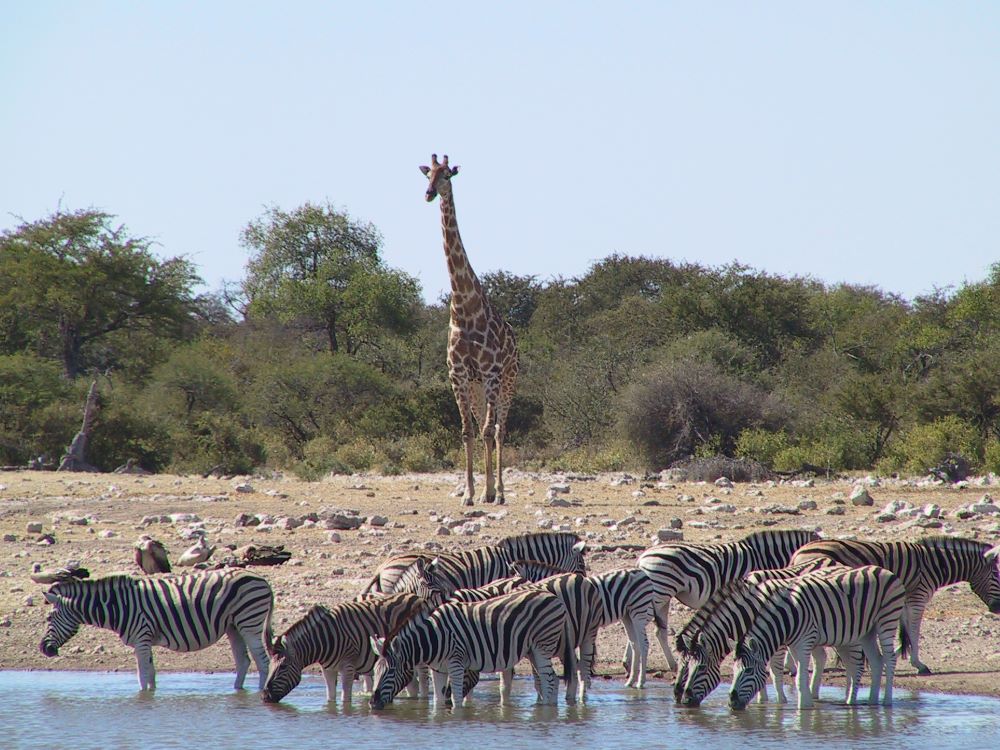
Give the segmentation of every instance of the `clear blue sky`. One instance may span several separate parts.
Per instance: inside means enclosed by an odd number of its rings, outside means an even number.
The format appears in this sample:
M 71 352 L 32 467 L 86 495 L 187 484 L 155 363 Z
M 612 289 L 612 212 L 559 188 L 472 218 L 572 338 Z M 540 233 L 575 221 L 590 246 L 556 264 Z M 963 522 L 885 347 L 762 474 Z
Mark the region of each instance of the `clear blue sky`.
M 1000 3 L 607 2 L 125 2 L 25 0 L 0 7 L 0 230 L 53 213 L 95 206 L 117 215 L 134 233 L 155 238 L 162 256 L 187 255 L 211 288 L 242 277 L 247 254 L 238 244 L 239 230 L 271 204 L 286 208 L 328 200 L 382 230 L 386 263 L 417 276 L 429 301 L 448 290 L 436 205 L 424 203 L 425 180 L 416 169 L 436 150 L 464 168 L 454 185 L 461 232 L 476 271 L 573 277 L 613 251 L 717 266 L 735 260 L 772 273 L 876 285 L 909 298 L 939 287 L 981 280 L 1000 255 Z

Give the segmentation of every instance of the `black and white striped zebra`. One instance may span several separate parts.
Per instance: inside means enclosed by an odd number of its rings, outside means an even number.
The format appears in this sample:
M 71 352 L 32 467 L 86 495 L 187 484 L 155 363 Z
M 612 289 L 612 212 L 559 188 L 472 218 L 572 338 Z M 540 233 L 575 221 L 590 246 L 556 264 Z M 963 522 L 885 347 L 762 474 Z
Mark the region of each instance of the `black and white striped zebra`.
M 40 648 L 46 656 L 56 656 L 60 647 L 75 634 L 82 623 L 115 631 L 124 643 L 134 649 L 139 683 L 142 690 L 155 689 L 155 671 L 151 647 L 160 646 L 179 652 L 196 651 L 212 645 L 224 635 L 228 637 L 236 664 L 235 689 L 242 689 L 250 663 L 247 653 L 248 647 L 259 672 L 259 686 L 264 687 L 269 662 L 264 644 L 264 633 L 270 626 L 273 597 L 271 587 L 264 578 L 246 571 L 229 569 L 185 575 L 141 578 L 125 575 L 114 575 L 92 580 L 78 580 L 56 583 L 44 595 L 53 606 Z
M 780 647 L 786 645 L 800 666 L 798 677 L 798 708 L 813 706 L 807 670 L 801 667 L 817 646 L 834 646 L 844 663 L 848 676 L 847 704 L 857 703 L 858 682 L 862 665 L 858 645 L 871 666 L 871 684 L 868 703 L 874 705 L 878 703 L 883 672 L 885 677 L 884 705 L 891 705 L 896 658 L 895 636 L 900 631 L 904 652 L 909 641 L 905 626 L 901 627 L 906 593 L 901 581 L 892 572 L 877 566 L 866 566 L 833 573 L 820 571 L 792 579 L 764 583 L 769 595 L 746 634 L 736 647 L 737 669 L 730 694 L 730 706 L 741 711 L 765 684 L 767 665 Z
M 350 703 L 355 676 L 371 672 L 377 658 L 370 645 L 371 636 L 386 637 L 418 613 L 430 607 L 427 600 L 414 594 L 404 593 L 341 603 L 329 609 L 319 605 L 313 607 L 282 634 L 271 640 L 265 637 L 265 645 L 270 658 L 270 666 L 262 692 L 263 701 L 271 703 L 278 702 L 300 683 L 303 669 L 312 664 L 320 664 L 326 684 L 328 702 L 334 701 L 338 672 L 342 679 L 342 700 L 345 705 Z
M 429 555 L 425 553 L 409 553 L 391 558 L 383 563 L 366 587 L 363 593 L 399 593 L 399 580 L 420 557 L 433 563 L 433 571 L 445 598 L 459 588 L 477 588 L 509 575 L 509 563 L 519 560 L 531 560 L 555 566 L 562 572 L 585 572 L 584 554 L 586 546 L 576 534 L 545 532 L 508 537 L 493 545 L 462 551 Z
M 510 564 L 508 577 L 499 579 L 478 588 L 464 588 L 453 591 L 447 601 L 460 602 L 482 601 L 504 595 L 534 582 L 538 582 L 555 575 L 564 574 L 561 570 L 555 566 L 530 560 L 519 560 Z
M 1000 613 L 1000 579 L 997 568 L 997 556 L 1000 548 L 973 540 L 946 536 L 931 536 L 912 542 L 898 541 L 880 542 L 828 539 L 805 545 L 795 553 L 794 562 L 803 562 L 820 557 L 826 557 L 840 564 L 849 566 L 876 565 L 888 569 L 898 576 L 906 590 L 906 626 L 910 639 L 910 661 L 920 674 L 930 674 L 930 668 L 919 659 L 919 643 L 921 623 L 926 606 L 938 588 L 963 581 L 968 582 L 974 592 L 994 614 Z
M 645 688 L 647 646 L 646 628 L 654 617 L 654 591 L 652 583 L 644 571 L 637 568 L 627 568 L 591 575 L 587 578 L 597 589 L 603 605 L 599 625 L 604 628 L 620 621 L 623 625 L 631 648 L 631 659 L 627 665 L 626 687 Z
M 636 565 L 649 576 L 655 591 L 654 611 L 657 637 L 671 670 L 677 670 L 677 664 L 670 648 L 668 629 L 669 605 L 671 598 L 676 598 L 687 606 L 696 609 L 702 606 L 716 589 L 725 584 L 739 579 L 755 570 L 786 567 L 797 549 L 807 543 L 818 539 L 818 533 L 804 530 L 765 530 L 751 533 L 742 539 L 731 543 L 707 544 L 677 542 L 657 545 L 642 552 Z M 631 661 L 630 647 L 626 652 L 626 664 Z
M 674 694 L 677 702 L 689 707 L 698 706 L 721 682 L 721 664 L 749 629 L 764 603 L 775 587 L 766 585 L 771 582 L 780 582 L 820 570 L 828 573 L 841 572 L 848 569 L 825 559 L 818 559 L 812 562 L 784 568 L 754 571 L 745 578 L 726 585 L 715 591 L 704 606 L 697 610 L 677 636 L 676 647 L 682 658 L 675 681 Z M 783 665 L 785 649 L 780 648 L 771 663 L 771 673 L 778 703 L 786 703 L 783 687 Z M 815 665 L 811 685 L 811 694 L 817 698 L 826 659 L 825 648 L 818 648 L 813 655 Z M 760 702 L 766 701 L 766 686 L 759 693 Z
M 501 672 L 512 668 L 525 656 L 530 660 L 537 676 L 536 685 L 541 703 L 555 703 L 558 683 L 551 661 L 564 641 L 568 613 L 561 599 L 547 591 L 532 588 L 481 602 L 465 603 L 446 603 L 427 615 L 419 615 L 410 621 L 395 635 L 384 641 L 373 639 L 373 644 L 380 656 L 375 668 L 376 682 L 370 702 L 373 708 L 382 709 L 405 687 L 416 666 L 427 665 L 432 669 L 435 702 L 445 702 L 445 682 L 451 682 L 453 704 L 460 707 L 465 699 L 466 672 Z M 502 702 L 509 700 L 509 694 L 501 693 Z

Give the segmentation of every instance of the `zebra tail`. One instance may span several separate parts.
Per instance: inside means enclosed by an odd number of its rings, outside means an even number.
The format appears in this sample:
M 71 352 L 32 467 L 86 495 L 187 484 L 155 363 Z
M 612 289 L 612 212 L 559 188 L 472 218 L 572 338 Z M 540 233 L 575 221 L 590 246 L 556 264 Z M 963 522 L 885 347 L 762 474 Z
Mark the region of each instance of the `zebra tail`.
M 563 648 L 561 656 L 561 660 L 563 665 L 563 671 L 561 678 L 564 683 L 569 683 L 573 671 L 575 671 L 576 657 L 574 646 L 574 638 L 571 637 L 571 632 L 568 624 L 565 629 L 562 641 Z
M 901 656 L 906 657 L 908 656 L 912 643 L 911 637 L 905 624 L 901 618 L 899 626 L 900 652 Z
M 362 591 L 360 595 L 364 595 L 372 593 L 383 593 L 380 584 L 381 573 L 376 573 L 372 579 L 368 583 Z
M 274 648 L 273 630 L 272 623 L 272 618 L 274 610 L 274 598 L 273 591 L 271 591 L 271 599 L 264 622 L 262 635 L 265 649 L 268 654 L 273 654 Z

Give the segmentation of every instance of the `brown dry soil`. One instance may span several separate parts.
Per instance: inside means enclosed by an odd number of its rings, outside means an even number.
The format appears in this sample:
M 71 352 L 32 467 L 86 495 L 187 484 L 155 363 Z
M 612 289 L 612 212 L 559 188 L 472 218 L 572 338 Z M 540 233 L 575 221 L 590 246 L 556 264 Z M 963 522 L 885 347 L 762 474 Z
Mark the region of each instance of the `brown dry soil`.
M 960 521 L 954 512 L 998 490 L 983 479 L 958 487 L 889 479 L 869 488 L 874 506 L 853 506 L 850 481 L 832 481 L 738 484 L 730 488 L 701 483 L 642 481 L 624 475 L 560 476 L 509 471 L 506 475 L 507 506 L 476 505 L 473 510 L 492 514 L 471 519 L 481 527 L 469 534 L 439 534 L 441 525 L 462 517 L 457 474 L 331 477 L 315 484 L 286 478 L 244 477 L 221 479 L 159 475 L 72 474 L 28 471 L 0 473 L 0 617 L 0 669 L 135 671 L 133 653 L 110 632 L 86 626 L 52 659 L 38 652 L 48 607 L 42 595 L 45 588 L 29 579 L 34 563 L 46 570 L 76 560 L 95 576 L 124 571 L 136 572 L 132 546 L 139 534 L 148 533 L 164 542 L 174 560 L 192 543 L 180 536 L 192 521 L 170 522 L 170 514 L 195 514 L 214 545 L 283 544 L 293 557 L 283 566 L 254 568 L 270 580 L 276 595 L 275 631 L 280 633 L 315 603 L 331 605 L 358 594 L 382 560 L 394 553 L 416 549 L 460 549 L 489 544 L 504 536 L 539 530 L 541 524 L 576 531 L 596 548 L 587 555 L 590 568 L 596 572 L 633 565 L 638 550 L 649 545 L 657 530 L 680 518 L 686 542 L 729 541 L 766 526 L 818 529 L 828 536 L 853 535 L 877 539 L 914 539 L 929 533 L 955 533 L 992 542 L 1000 535 L 997 516 L 979 515 Z M 1000 696 L 1000 623 L 964 583 L 938 591 L 924 618 L 921 656 L 935 674 L 919 677 L 907 661 L 898 663 L 897 687 Z M 200 652 L 185 655 L 155 648 L 158 671 L 232 671 L 232 659 L 226 640 Z M 297 519 L 330 510 L 355 511 L 363 517 L 384 516 L 385 526 L 364 523 L 358 530 L 331 532 L 321 522 L 284 530 L 282 517 Z M 876 517 L 890 501 L 904 501 L 920 508 L 932 503 L 942 508 L 942 528 L 925 528 L 910 519 L 879 521 Z M 619 659 L 625 641 L 620 626 L 603 630 L 598 643 L 600 673 L 621 675 Z M 654 638 L 649 655 L 653 681 L 673 678 Z M 260 527 L 238 527 L 235 520 L 241 513 L 270 515 Z M 671 615 L 671 631 L 683 626 L 691 611 L 675 603 Z M 32 521 L 54 536 L 54 544 L 38 543 L 39 533 L 26 531 Z M 552 485 L 563 485 L 555 496 L 563 507 L 549 505 Z M 842 673 L 833 670 L 825 681 L 837 682 Z

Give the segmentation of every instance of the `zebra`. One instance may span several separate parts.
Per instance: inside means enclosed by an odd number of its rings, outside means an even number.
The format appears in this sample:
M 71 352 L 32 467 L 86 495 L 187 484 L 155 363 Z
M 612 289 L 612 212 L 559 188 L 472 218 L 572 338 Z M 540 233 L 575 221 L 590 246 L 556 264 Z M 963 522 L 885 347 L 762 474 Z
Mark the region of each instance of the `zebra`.
M 753 570 L 786 567 L 794 552 L 806 543 L 819 538 L 817 533 L 805 530 L 765 530 L 752 533 L 740 540 L 723 544 L 669 543 L 653 546 L 640 554 L 636 565 L 649 576 L 655 590 L 654 609 L 657 637 L 671 670 L 677 670 L 677 664 L 670 648 L 668 631 L 669 601 L 674 597 L 692 609 L 702 606 L 714 590 L 728 582 L 741 578 Z M 626 649 L 625 663 L 631 663 L 631 646 Z
M 602 610 L 599 620 L 599 627 L 607 627 L 618 621 L 622 622 L 631 647 L 631 659 L 627 666 L 626 687 L 645 688 L 646 656 L 648 652 L 646 633 L 647 626 L 654 618 L 654 591 L 652 583 L 644 571 L 637 568 L 626 568 L 588 576 L 587 580 L 596 587 L 602 602 Z
M 250 661 L 246 653 L 248 646 L 259 673 L 259 687 L 263 688 L 270 663 L 263 643 L 265 631 L 269 631 L 274 594 L 266 579 L 243 570 L 227 569 L 186 575 L 141 578 L 119 574 L 91 580 L 74 580 L 54 584 L 43 596 L 55 607 L 49 615 L 47 628 L 40 644 L 40 651 L 50 658 L 58 655 L 59 648 L 75 634 L 82 623 L 116 631 L 123 643 L 134 648 L 139 686 L 143 691 L 156 689 L 152 647 L 159 645 L 178 652 L 196 651 L 212 645 L 224 635 L 228 636 L 236 666 L 235 689 L 242 689 Z
M 548 591 L 561 598 L 568 611 L 566 642 L 560 652 L 567 676 L 566 700 L 569 704 L 575 702 L 578 693 L 581 700 L 585 700 L 591 682 L 597 632 L 604 617 L 604 609 L 599 590 L 589 579 L 579 574 L 567 574 L 547 575 L 554 569 L 550 566 L 532 561 L 518 561 L 509 566 L 514 575 L 477 589 L 460 589 L 452 593 L 449 602 L 469 602 L 484 601 L 519 590 L 535 588 Z M 502 690 L 509 694 L 513 673 L 512 668 L 502 674 Z
M 784 582 L 812 572 L 841 572 L 848 569 L 823 558 L 811 562 L 785 568 L 756 571 L 717 590 L 701 608 L 695 613 L 676 638 L 676 649 L 684 658 L 677 673 L 674 688 L 675 701 L 688 707 L 698 706 L 702 701 L 721 681 L 721 663 L 751 626 L 761 607 L 776 586 L 764 585 L 770 582 Z M 783 687 L 782 657 L 786 649 L 780 648 L 771 663 L 771 673 L 778 703 L 786 703 Z M 815 664 L 811 689 L 813 697 L 817 697 L 826 660 L 825 648 L 820 647 L 813 654 Z M 759 693 L 761 702 L 766 701 L 766 686 Z
M 766 665 L 781 645 L 786 644 L 801 666 L 816 646 L 831 645 L 839 652 L 848 675 L 847 702 L 850 706 L 857 702 L 858 679 L 862 663 L 857 650 L 858 645 L 870 663 L 872 676 L 868 704 L 878 704 L 883 670 L 885 674 L 883 705 L 891 705 L 896 656 L 894 638 L 899 629 L 905 654 L 909 639 L 903 616 L 906 593 L 903 584 L 895 574 L 879 566 L 865 566 L 834 573 L 816 572 L 775 585 L 748 631 L 736 648 L 737 669 L 730 694 L 730 706 L 741 711 L 765 682 Z M 800 668 L 798 674 L 798 709 L 812 707 L 813 699 L 808 683 L 807 669 Z
M 423 553 L 410 553 L 393 557 L 383 563 L 365 588 L 363 593 L 397 593 L 399 579 L 421 556 L 435 561 L 434 567 L 445 597 L 458 588 L 477 588 L 508 575 L 508 564 L 516 560 L 533 560 L 555 566 L 562 572 L 585 572 L 584 552 L 587 546 L 577 535 L 563 532 L 544 532 L 508 537 L 496 544 L 462 551 L 429 556 Z
M 1000 613 L 1000 577 L 997 570 L 997 558 L 1000 548 L 969 539 L 937 535 L 910 542 L 901 541 L 881 542 L 846 540 L 822 540 L 804 546 L 794 555 L 794 562 L 804 562 L 821 556 L 847 566 L 877 565 L 892 571 L 900 578 L 906 590 L 906 610 L 904 615 L 910 640 L 910 663 L 922 675 L 932 674 L 930 668 L 919 659 L 919 645 L 921 622 L 926 606 L 937 589 L 955 583 L 966 581 L 994 615 Z
M 408 682 L 415 667 L 428 664 L 433 671 L 435 704 L 445 700 L 445 680 L 451 681 L 453 705 L 462 706 L 465 696 L 466 672 L 493 672 L 511 669 L 521 658 L 528 657 L 537 675 L 536 685 L 541 703 L 555 703 L 558 681 L 550 661 L 563 643 L 568 613 L 561 599 L 547 591 L 532 589 L 474 603 L 446 603 L 429 614 L 417 616 L 404 625 L 398 633 L 385 640 L 373 638 L 371 643 L 380 656 L 375 667 L 375 687 L 369 703 L 374 709 L 383 709 Z M 509 693 L 505 690 L 501 692 L 501 702 L 508 702 Z
M 261 698 L 267 703 L 277 703 L 299 684 L 304 667 L 319 662 L 326 683 L 327 701 L 334 702 L 338 673 L 342 674 L 342 700 L 345 705 L 350 703 L 355 675 L 369 673 L 374 667 L 376 656 L 370 647 L 370 637 L 374 635 L 386 636 L 429 606 L 427 600 L 414 594 L 405 593 L 378 597 L 368 597 L 363 600 L 343 602 L 329 609 L 320 605 L 313 606 L 306 614 L 275 639 L 266 638 L 264 643 L 271 661 Z

